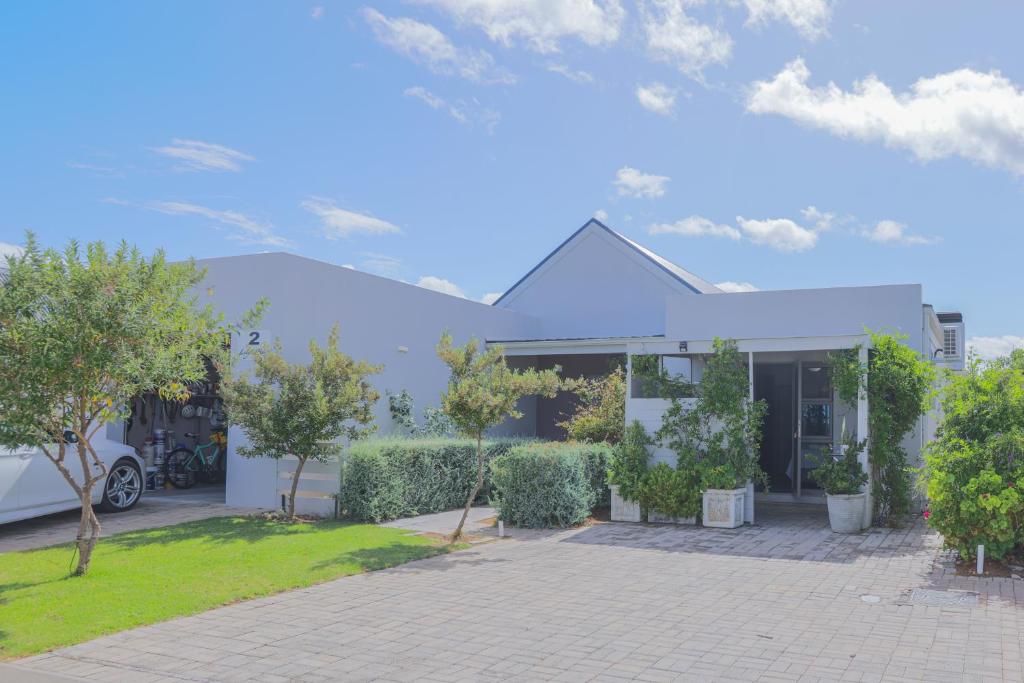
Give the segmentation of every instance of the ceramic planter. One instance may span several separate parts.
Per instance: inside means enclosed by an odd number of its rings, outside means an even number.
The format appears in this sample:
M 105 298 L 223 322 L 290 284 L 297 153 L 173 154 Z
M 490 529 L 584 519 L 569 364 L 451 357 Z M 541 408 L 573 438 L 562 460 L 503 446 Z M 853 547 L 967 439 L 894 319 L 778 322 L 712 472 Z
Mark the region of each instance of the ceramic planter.
M 610 485 L 609 489 L 611 493 L 611 509 L 610 513 L 612 521 L 637 522 L 642 522 L 641 510 L 638 503 L 624 500 L 619 494 L 619 485 Z
M 867 493 L 858 493 L 856 494 L 827 494 L 827 503 L 830 525 L 833 532 L 842 533 L 857 533 L 863 530 L 864 511 L 867 498 Z
M 703 493 L 703 512 L 702 519 L 704 527 L 727 528 L 736 528 L 742 525 L 744 521 L 744 509 L 746 494 L 746 488 L 738 488 L 729 490 L 709 489 Z

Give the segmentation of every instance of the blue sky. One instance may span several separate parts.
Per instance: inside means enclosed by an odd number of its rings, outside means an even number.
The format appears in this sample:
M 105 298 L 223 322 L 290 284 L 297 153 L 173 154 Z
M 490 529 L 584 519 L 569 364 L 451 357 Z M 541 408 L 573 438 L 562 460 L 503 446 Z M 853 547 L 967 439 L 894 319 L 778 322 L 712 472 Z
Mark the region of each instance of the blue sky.
M 130 240 L 146 250 L 164 247 L 171 257 L 203 257 L 282 249 L 479 299 L 504 290 L 592 215 L 709 280 L 767 289 L 909 282 L 924 284 L 926 300 L 941 310 L 962 310 L 979 347 L 990 352 L 1024 342 L 1020 281 L 1024 187 L 1024 54 L 1018 45 L 1024 5 L 1013 3 L 864 2 L 816 0 L 535 0 L 419 0 L 366 2 L 4 3 L 0 9 L 0 62 L 4 173 L 0 241 L 16 245 L 29 228 L 48 246 L 76 239 Z

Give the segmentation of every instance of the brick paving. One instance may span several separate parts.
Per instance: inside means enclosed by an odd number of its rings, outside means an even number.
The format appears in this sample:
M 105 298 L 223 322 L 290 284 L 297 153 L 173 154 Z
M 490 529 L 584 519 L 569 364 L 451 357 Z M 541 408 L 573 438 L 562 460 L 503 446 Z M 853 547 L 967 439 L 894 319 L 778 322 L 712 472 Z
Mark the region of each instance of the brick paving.
M 224 489 L 215 487 L 144 494 L 138 504 L 130 511 L 119 513 L 108 513 L 97 511 L 104 537 L 117 533 L 165 526 L 214 517 L 248 513 L 253 509 L 233 508 L 224 505 Z M 74 541 L 78 529 L 80 510 L 73 510 L 26 520 L 0 525 L 0 552 L 26 550 Z
M 715 680 L 818 681 L 1022 681 L 1024 591 L 1019 580 L 957 577 L 937 538 L 919 523 L 901 530 L 875 530 L 851 537 L 831 534 L 820 508 L 759 506 L 758 526 L 728 530 L 612 523 L 563 532 L 521 534 L 454 553 L 129 631 L 19 662 L 21 666 L 102 681 L 467 681 L 490 680 L 623 681 Z M 914 588 L 979 591 L 976 606 L 918 604 L 909 595 Z

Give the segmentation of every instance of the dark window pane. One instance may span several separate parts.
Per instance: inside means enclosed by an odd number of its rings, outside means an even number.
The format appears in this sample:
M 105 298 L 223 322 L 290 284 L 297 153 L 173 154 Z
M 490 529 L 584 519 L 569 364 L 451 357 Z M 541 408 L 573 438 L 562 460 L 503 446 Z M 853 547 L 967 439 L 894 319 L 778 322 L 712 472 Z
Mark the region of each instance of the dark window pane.
M 804 365 L 802 376 L 802 394 L 804 399 L 827 399 L 831 398 L 831 391 L 828 368 L 820 365 Z
M 832 420 L 832 407 L 831 403 L 811 404 L 805 403 L 802 408 L 802 415 L 801 419 L 802 433 L 803 437 L 824 437 L 831 438 L 833 433 Z

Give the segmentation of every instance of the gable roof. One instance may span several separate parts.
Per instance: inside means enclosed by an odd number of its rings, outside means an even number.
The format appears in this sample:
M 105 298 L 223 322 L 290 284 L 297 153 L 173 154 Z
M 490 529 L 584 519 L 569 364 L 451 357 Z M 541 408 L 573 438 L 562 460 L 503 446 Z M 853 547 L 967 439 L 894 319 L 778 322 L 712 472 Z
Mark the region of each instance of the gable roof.
M 536 272 L 589 228 L 602 230 L 622 244 L 649 261 L 691 292 L 699 294 L 723 292 L 719 288 L 619 233 L 613 230 L 594 217 L 572 234 L 498 298 L 492 305 L 497 305 L 525 282 Z

